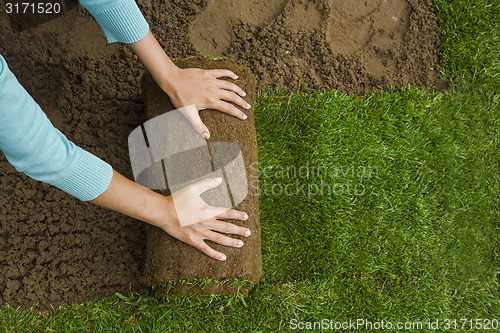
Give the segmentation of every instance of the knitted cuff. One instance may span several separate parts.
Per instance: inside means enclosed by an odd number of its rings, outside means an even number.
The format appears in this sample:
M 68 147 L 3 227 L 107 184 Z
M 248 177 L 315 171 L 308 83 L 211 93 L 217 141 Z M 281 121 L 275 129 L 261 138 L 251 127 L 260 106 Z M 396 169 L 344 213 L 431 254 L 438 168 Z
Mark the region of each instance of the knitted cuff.
M 83 201 L 87 201 L 95 199 L 101 194 L 106 191 L 111 181 L 113 173 L 112 167 L 107 163 L 90 153 L 78 147 L 80 151 L 79 159 L 75 167 L 70 174 L 62 179 L 49 183 L 52 185 L 70 194 Z
M 105 35 L 109 43 L 115 42 L 132 43 L 140 40 L 145 37 L 149 30 L 149 26 L 134 0 L 121 0 L 112 6 L 104 9 L 95 8 L 91 6 L 86 7 L 99 24 Z

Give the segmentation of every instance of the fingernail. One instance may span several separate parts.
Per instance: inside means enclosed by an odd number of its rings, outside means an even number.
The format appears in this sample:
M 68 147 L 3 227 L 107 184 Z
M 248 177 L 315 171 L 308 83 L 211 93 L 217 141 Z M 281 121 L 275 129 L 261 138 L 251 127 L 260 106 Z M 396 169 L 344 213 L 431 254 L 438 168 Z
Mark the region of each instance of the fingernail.
M 245 97 L 246 96 L 246 92 L 244 90 L 242 96 Z
M 243 115 L 243 119 L 247 119 L 248 116 L 245 114 Z
M 238 242 L 238 247 L 241 247 L 245 244 L 241 241 Z
M 206 139 L 209 139 L 210 135 L 207 133 L 203 133 L 203 137 Z
M 225 261 L 227 259 L 225 255 L 222 255 L 219 260 L 221 261 Z
M 235 80 L 239 79 L 238 78 L 238 77 L 235 73 Z
M 216 180 L 214 181 L 218 182 L 222 182 L 222 178 L 220 177 L 218 177 L 214 179 Z
M 247 105 L 247 109 L 251 108 L 250 104 L 248 102 Z
M 247 220 L 248 218 L 248 216 L 245 212 L 244 216 L 244 220 Z
M 248 229 L 245 233 L 245 237 L 246 235 L 247 237 L 251 235 L 251 231 L 249 230 Z

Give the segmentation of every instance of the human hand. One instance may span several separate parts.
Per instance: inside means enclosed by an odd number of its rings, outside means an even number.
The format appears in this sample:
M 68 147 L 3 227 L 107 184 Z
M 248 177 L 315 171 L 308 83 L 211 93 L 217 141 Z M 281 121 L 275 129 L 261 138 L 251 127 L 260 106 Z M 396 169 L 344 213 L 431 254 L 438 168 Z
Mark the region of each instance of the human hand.
M 234 239 L 219 233 L 239 235 L 249 237 L 251 233 L 249 229 L 225 222 L 218 219 L 228 219 L 245 220 L 249 217 L 243 212 L 221 207 L 212 207 L 200 198 L 201 193 L 220 185 L 222 180 L 218 181 L 214 178 L 208 178 L 179 190 L 170 196 L 165 196 L 129 180 L 113 170 L 113 176 L 107 190 L 90 202 L 122 213 L 161 228 L 174 237 L 186 243 L 195 247 L 212 258 L 224 261 L 226 257 L 223 253 L 214 250 L 203 241 L 209 240 L 222 245 L 234 247 L 241 247 L 240 240 Z
M 167 215 L 162 218 L 162 221 L 156 224 L 172 236 L 196 248 L 212 258 L 223 261 L 226 260 L 226 256 L 222 253 L 215 250 L 205 243 L 206 239 L 222 245 L 234 247 L 239 247 L 243 246 L 243 242 L 221 234 L 221 233 L 238 235 L 249 237 L 251 233 L 249 229 L 226 222 L 221 221 L 218 219 L 227 219 L 246 220 L 248 217 L 246 213 L 227 208 L 211 206 L 201 199 L 200 195 L 207 190 L 212 189 L 220 185 L 223 180 L 220 178 L 208 178 L 199 182 L 186 187 L 165 198 L 166 207 L 165 211 Z
M 170 98 L 176 108 L 182 108 L 189 105 L 195 105 L 198 111 L 208 108 L 219 110 L 244 120 L 247 116 L 230 102 L 245 109 L 252 107 L 242 99 L 247 94 L 235 84 L 219 78 L 228 77 L 237 80 L 237 75 L 228 70 L 219 69 L 215 70 L 205 70 L 193 68 L 181 69 L 173 63 L 150 31 L 147 35 L 141 40 L 128 45 L 142 60 L 157 83 Z M 198 133 L 207 137 L 209 132 L 197 113 L 193 113 L 189 119 Z
M 243 120 L 247 118 L 246 114 L 230 103 L 231 102 L 246 110 L 252 107 L 242 98 L 247 95 L 242 89 L 235 84 L 218 78 L 227 77 L 237 80 L 237 76 L 232 71 L 220 69 L 216 70 L 205 70 L 193 68 L 182 69 L 178 68 L 175 70 L 171 70 L 166 78 L 155 78 L 157 82 L 169 97 L 176 108 L 182 108 L 189 105 L 195 105 L 195 110 L 191 110 L 185 116 L 191 123 L 197 132 L 202 135 L 208 140 L 210 132 L 199 116 L 199 111 L 208 108 L 219 110 Z

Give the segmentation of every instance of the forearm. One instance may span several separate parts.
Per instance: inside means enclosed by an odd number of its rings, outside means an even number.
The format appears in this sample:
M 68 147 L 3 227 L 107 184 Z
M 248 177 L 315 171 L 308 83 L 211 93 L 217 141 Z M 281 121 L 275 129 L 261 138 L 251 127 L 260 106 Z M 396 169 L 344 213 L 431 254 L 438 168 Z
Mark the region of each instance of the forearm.
M 145 37 L 138 41 L 133 43 L 127 44 L 132 51 L 135 52 L 145 65 L 157 83 L 164 89 L 168 89 L 171 84 L 171 80 L 168 78 L 172 78 L 179 69 L 171 60 L 162 48 L 150 30 Z
M 20 84 L 9 69 L 4 59 L 0 55 L 0 148 L 4 153 L 9 162 L 19 171 L 34 179 L 48 183 L 84 201 L 93 199 L 105 191 L 111 181 L 112 173 L 111 166 L 90 153 L 83 150 L 68 140 L 63 134 L 53 127 L 49 120 L 38 105 Z
M 172 222 L 174 217 L 170 216 L 172 209 L 169 209 L 169 198 L 155 192 L 127 179 L 117 172 L 113 170 L 113 176 L 110 184 L 107 190 L 95 199 L 89 201 L 100 206 L 114 210 L 134 218 L 151 224 L 163 228 L 168 222 Z

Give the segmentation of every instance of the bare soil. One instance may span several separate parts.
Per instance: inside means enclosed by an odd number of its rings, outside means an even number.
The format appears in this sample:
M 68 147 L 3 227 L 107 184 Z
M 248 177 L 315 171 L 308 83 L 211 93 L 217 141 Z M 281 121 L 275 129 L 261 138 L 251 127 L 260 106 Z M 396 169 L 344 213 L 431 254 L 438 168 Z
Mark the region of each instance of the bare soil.
M 431 0 L 372 0 L 356 1 L 326 0 L 256 0 L 241 2 L 230 0 L 195 1 L 179 0 L 138 0 L 139 5 L 160 43 L 170 56 L 179 58 L 198 54 L 232 57 L 250 69 L 256 77 L 258 90 L 274 87 L 291 90 L 306 88 L 318 90 L 337 89 L 352 94 L 403 88 L 408 85 L 444 87 L 439 78 L 441 67 L 438 55 L 439 33 Z M 141 292 L 148 289 L 142 279 L 146 254 L 146 233 L 144 224 L 116 213 L 77 200 L 58 190 L 17 173 L 0 153 L 0 303 L 48 308 L 64 304 L 83 302 L 133 290 Z M 86 10 L 79 6 L 64 15 L 42 25 L 20 32 L 14 31 L 5 12 L 0 14 L 0 52 L 6 59 L 12 71 L 40 105 L 57 128 L 78 145 L 109 162 L 117 171 L 132 179 L 127 144 L 128 134 L 145 120 L 140 82 L 144 69 L 138 58 L 126 48 L 117 44 L 108 45 L 98 25 Z

